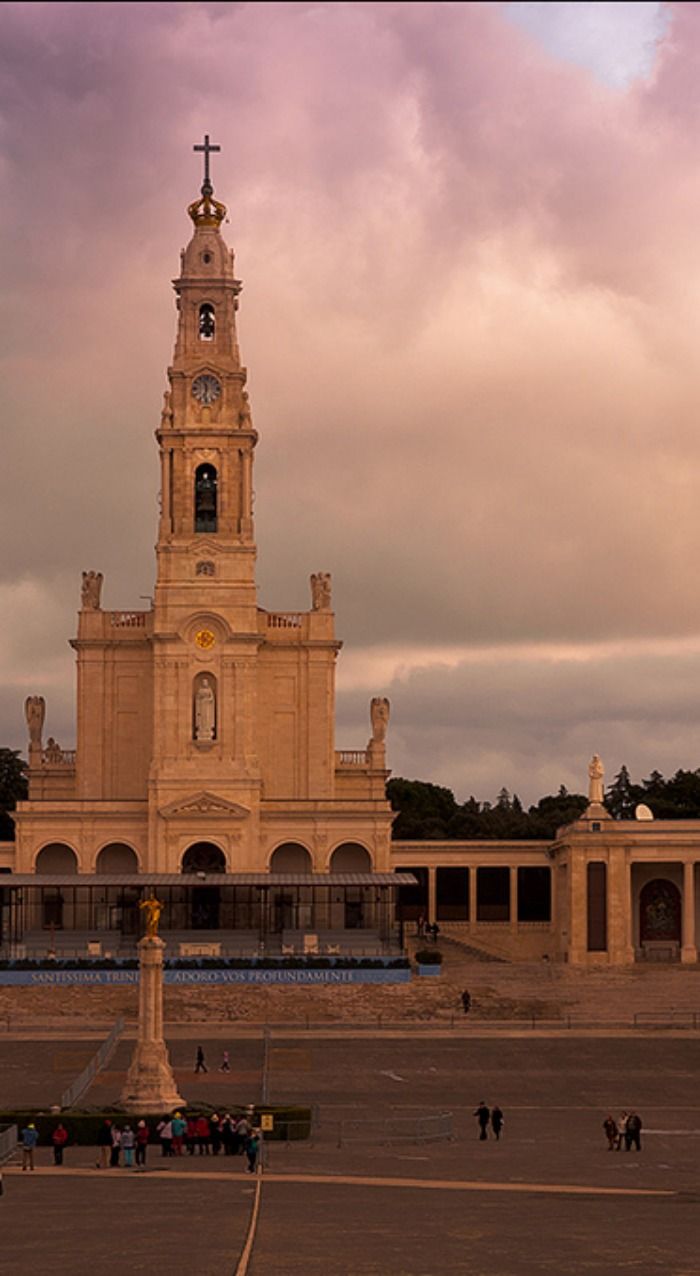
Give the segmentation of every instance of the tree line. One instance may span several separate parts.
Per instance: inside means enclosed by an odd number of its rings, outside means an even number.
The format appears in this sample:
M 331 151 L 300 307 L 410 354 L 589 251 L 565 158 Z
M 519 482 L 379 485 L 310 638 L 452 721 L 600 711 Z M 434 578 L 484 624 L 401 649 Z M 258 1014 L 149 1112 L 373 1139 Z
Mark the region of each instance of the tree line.
M 387 782 L 387 795 L 393 810 L 398 813 L 393 826 L 392 838 L 403 840 L 504 840 L 553 839 L 557 829 L 576 820 L 588 806 L 587 795 L 569 792 L 562 784 L 557 793 L 544 796 L 526 810 L 517 795 L 503 787 L 493 802 L 479 802 L 472 796 L 464 803 L 458 804 L 451 789 L 422 781 L 397 778 Z M 656 819 L 700 819 L 700 770 L 679 770 L 668 780 L 657 770 L 639 784 L 632 783 L 628 768 L 624 764 L 605 793 L 606 810 L 616 819 L 634 819 L 637 805 L 647 805 Z

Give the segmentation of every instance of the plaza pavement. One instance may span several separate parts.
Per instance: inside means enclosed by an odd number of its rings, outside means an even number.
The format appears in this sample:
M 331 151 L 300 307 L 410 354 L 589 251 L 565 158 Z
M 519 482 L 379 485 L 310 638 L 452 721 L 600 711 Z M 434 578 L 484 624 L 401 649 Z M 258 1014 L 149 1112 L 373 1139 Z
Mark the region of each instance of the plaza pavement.
M 500 1035 L 428 1040 L 413 1036 L 321 1038 L 301 1034 L 270 1042 L 266 1083 L 270 1102 L 313 1102 L 320 1119 L 309 1142 L 269 1145 L 249 1276 L 321 1276 L 463 1276 L 527 1276 L 548 1272 L 603 1276 L 697 1276 L 698 1209 L 700 1204 L 700 1096 L 697 1092 L 698 1036 L 597 1037 Z M 251 1211 L 253 1180 L 223 1156 L 164 1161 L 150 1148 L 148 1173 L 96 1170 L 92 1148 L 67 1150 L 65 1171 L 51 1168 L 49 1150 L 41 1150 L 36 1175 L 8 1170 L 0 1209 L 2 1245 L 9 1271 L 126 1274 L 152 1266 L 173 1276 L 234 1276 Z M 169 1042 L 179 1084 L 190 1103 L 260 1101 L 265 1053 L 260 1039 L 238 1039 L 233 1029 L 229 1038 L 179 1037 Z M 380 1121 L 391 1112 L 408 1119 L 442 1110 L 455 1112 L 454 1142 L 383 1145 Z M 644 1118 L 642 1153 L 608 1152 L 601 1125 L 605 1113 L 635 1106 Z M 507 1116 L 503 1140 L 479 1143 L 472 1111 L 481 1098 L 501 1104 Z M 232 1074 L 193 1075 L 195 1048 L 200 1042 L 214 1065 L 225 1045 L 231 1050 Z M 99 1085 L 117 1092 L 129 1051 L 125 1042 Z M 40 1051 L 27 1046 L 33 1086 L 51 1083 Z M 339 1148 L 340 1121 L 360 1116 L 366 1125 Z M 112 1246 L 127 1231 L 126 1249 Z

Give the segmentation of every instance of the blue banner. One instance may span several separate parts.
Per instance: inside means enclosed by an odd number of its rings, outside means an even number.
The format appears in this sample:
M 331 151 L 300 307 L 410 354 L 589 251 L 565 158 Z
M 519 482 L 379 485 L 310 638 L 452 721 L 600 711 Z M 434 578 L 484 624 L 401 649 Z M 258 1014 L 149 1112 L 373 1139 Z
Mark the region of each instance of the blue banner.
M 165 985 L 244 984 L 351 984 L 364 983 L 383 984 L 408 982 L 412 978 L 409 968 L 384 969 L 340 968 L 317 969 L 281 968 L 214 969 L 164 970 Z M 121 985 L 138 984 L 139 970 L 83 969 L 78 970 L 0 970 L 0 985 L 58 986 L 75 985 Z

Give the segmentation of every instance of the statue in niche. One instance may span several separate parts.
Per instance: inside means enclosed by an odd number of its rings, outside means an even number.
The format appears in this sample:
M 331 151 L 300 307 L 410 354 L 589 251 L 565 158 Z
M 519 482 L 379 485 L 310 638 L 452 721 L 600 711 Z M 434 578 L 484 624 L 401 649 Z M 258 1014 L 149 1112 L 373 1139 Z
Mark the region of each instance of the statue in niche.
M 604 769 L 599 755 L 594 754 L 588 767 L 589 781 L 589 803 L 595 803 L 602 804 L 604 800 L 604 790 L 603 786 L 604 776 Z
M 215 731 L 215 718 L 216 704 L 214 690 L 206 676 L 202 680 L 195 693 L 195 740 L 199 742 L 213 742 Z
M 331 574 L 327 572 L 319 572 L 311 575 L 310 579 L 312 595 L 312 607 L 314 611 L 325 610 L 330 610 L 331 606 Z
M 385 697 L 375 697 L 371 699 L 370 712 L 372 731 L 371 745 L 383 745 L 386 737 L 390 714 L 390 701 Z
M 41 748 L 43 726 L 45 718 L 45 701 L 43 697 L 35 695 L 27 698 L 25 702 L 25 715 L 29 732 L 30 748 Z
M 82 571 L 81 606 L 83 610 L 96 610 L 100 609 L 100 598 L 103 579 L 103 575 L 101 572 L 87 571 Z

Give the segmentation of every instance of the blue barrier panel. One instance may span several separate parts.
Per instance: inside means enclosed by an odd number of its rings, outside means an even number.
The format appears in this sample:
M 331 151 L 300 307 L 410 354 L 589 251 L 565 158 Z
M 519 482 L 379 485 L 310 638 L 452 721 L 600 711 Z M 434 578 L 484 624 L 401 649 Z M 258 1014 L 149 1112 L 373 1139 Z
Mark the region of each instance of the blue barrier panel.
M 216 969 L 164 970 L 164 983 L 168 985 L 207 984 L 348 984 L 363 983 L 382 984 L 410 982 L 411 972 L 408 968 L 386 969 L 347 968 L 343 969 L 266 969 L 262 968 L 232 969 Z M 86 970 L 0 970 L 0 985 L 117 985 L 138 984 L 139 970 Z

